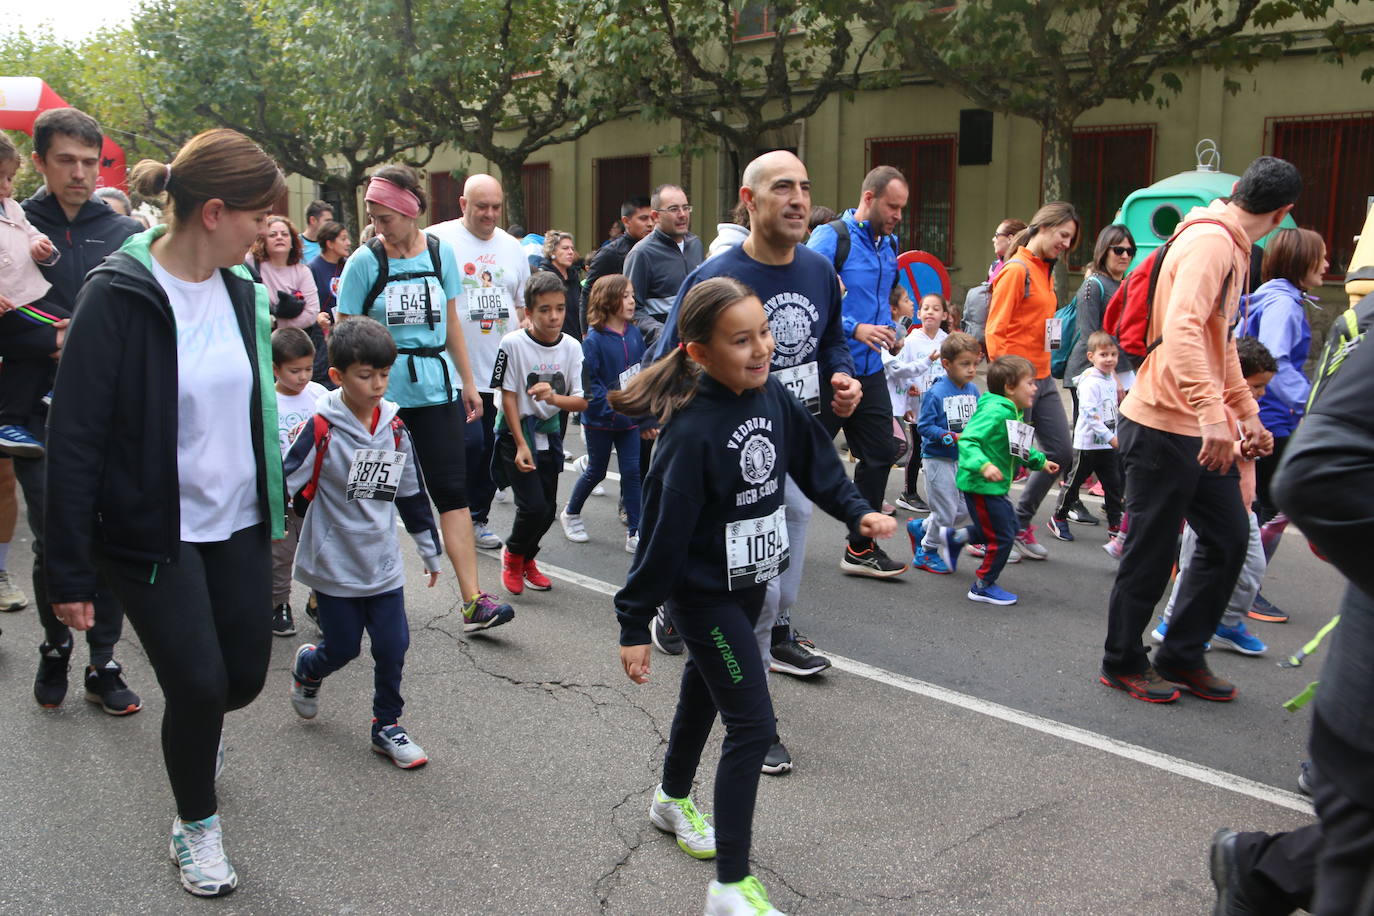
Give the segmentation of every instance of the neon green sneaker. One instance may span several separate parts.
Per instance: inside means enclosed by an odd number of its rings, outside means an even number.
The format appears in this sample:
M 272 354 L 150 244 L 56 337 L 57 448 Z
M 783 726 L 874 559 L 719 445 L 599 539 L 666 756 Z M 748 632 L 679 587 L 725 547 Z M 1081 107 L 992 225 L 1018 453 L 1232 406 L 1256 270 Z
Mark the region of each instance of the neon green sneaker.
M 739 882 L 728 884 L 723 884 L 715 880 L 710 882 L 704 916 L 787 916 L 770 905 L 765 887 L 752 875 Z
M 665 795 L 660 784 L 655 790 L 649 811 L 649 817 L 654 826 L 663 831 L 676 835 L 679 847 L 689 855 L 697 859 L 710 859 L 716 856 L 715 832 L 706 819 L 697 809 L 690 797 L 679 799 L 672 799 Z

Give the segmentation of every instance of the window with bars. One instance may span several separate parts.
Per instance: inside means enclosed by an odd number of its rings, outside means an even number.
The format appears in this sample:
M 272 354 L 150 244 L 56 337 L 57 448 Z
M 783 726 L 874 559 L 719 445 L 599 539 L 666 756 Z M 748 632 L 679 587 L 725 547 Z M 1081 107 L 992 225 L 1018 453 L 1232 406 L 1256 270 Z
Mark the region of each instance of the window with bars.
M 868 144 L 869 169 L 883 165 L 895 166 L 906 176 L 909 188 L 909 199 L 897 231 L 903 250 L 917 249 L 929 252 L 947 265 L 953 264 L 954 210 L 956 136 L 952 134 L 870 139 Z
M 525 226 L 528 232 L 542 235 L 549 230 L 551 215 L 551 169 L 549 163 L 533 163 L 523 165 L 521 176 L 525 207 Z
M 1374 111 L 1302 117 L 1267 119 L 1266 129 L 1273 155 L 1293 163 L 1301 172 L 1304 188 L 1292 215 L 1299 225 L 1317 231 L 1325 239 L 1330 267 L 1328 277 L 1334 279 L 1344 276 L 1354 252 L 1354 238 L 1362 229 L 1370 198 L 1374 196 L 1374 158 L 1369 155 L 1374 146 Z
M 755 38 L 772 36 L 775 32 L 775 26 L 778 16 L 772 5 L 760 0 L 746 0 L 736 14 L 735 41 L 742 41 Z
M 1092 260 L 1094 242 L 1100 230 L 1111 223 L 1129 193 L 1152 184 L 1155 126 L 1151 125 L 1118 125 L 1075 130 L 1072 139 L 1070 188 L 1069 198 L 1082 220 L 1080 245 L 1070 256 L 1070 268 L 1077 270 Z

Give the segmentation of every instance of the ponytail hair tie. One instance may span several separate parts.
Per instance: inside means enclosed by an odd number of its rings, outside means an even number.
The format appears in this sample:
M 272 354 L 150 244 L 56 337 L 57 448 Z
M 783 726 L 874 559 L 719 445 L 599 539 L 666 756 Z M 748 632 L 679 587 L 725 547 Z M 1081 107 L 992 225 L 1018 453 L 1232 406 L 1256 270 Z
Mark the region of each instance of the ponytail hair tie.
M 164 190 L 169 189 L 172 178 L 172 165 L 169 163 L 165 165 L 165 171 Z
M 678 349 L 686 351 L 685 350 L 685 342 L 681 341 L 680 341 L 678 345 Z

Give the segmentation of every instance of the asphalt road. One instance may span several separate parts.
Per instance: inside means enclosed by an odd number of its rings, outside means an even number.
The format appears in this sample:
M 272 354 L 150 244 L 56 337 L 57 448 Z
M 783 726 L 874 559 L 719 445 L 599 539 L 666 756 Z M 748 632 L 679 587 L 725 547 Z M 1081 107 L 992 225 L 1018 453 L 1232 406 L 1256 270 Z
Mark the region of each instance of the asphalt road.
M 644 817 L 672 714 L 679 660 L 656 654 L 651 685 L 635 688 L 619 670 L 608 591 L 628 567 L 612 482 L 586 507 L 590 544 L 570 544 L 555 527 L 540 560 L 558 573 L 552 593 L 522 595 L 514 623 L 487 636 L 465 637 L 451 607 L 457 596 L 451 576 L 427 591 L 409 546 L 411 646 L 405 677 L 406 725 L 432 758 L 422 771 L 399 772 L 366 748 L 371 673 L 365 657 L 326 682 L 319 719 L 299 720 L 287 701 L 291 653 L 314 632 L 276 641 L 267 689 L 255 704 L 227 720 L 228 765 L 219 787 L 228 850 L 240 874 L 240 890 L 222 901 L 195 900 L 181 891 L 165 852 L 173 805 L 160 760 L 160 692 L 132 633 L 117 652 L 146 709 L 124 720 L 105 716 L 76 689 L 56 712 L 38 709 L 30 694 L 39 629 L 33 610 L 0 616 L 0 728 L 0 913 L 352 913 L 356 912 L 689 914 L 699 912 L 712 867 L 687 858 Z M 807 681 L 775 678 L 775 702 L 797 771 L 763 781 L 755 827 L 755 871 L 788 913 L 1077 914 L 1191 914 L 1211 911 L 1205 856 L 1215 826 L 1287 829 L 1312 819 L 1292 790 L 1308 722 L 1278 705 L 1319 675 L 1320 657 L 1294 672 L 1275 665 L 1334 613 L 1341 585 L 1291 532 L 1271 567 L 1264 591 L 1296 618 L 1288 626 L 1254 625 L 1271 646 L 1269 659 L 1213 652 L 1212 665 L 1241 688 L 1238 701 L 1220 705 L 1186 697 L 1170 707 L 1139 703 L 1096 683 L 1111 567 L 1102 529 L 1077 527 L 1079 542 L 1051 545 L 1051 560 L 1010 567 L 1002 580 L 1022 601 L 1006 609 L 967 601 L 968 572 L 940 578 L 916 570 L 888 583 L 840 575 L 841 526 L 819 514 L 813 522 L 798 626 L 821 647 L 854 663 Z M 710 812 L 714 757 L 707 752 L 695 797 Z M 498 583 L 495 557 L 487 554 L 480 569 L 489 589 Z M 9 568 L 24 569 L 29 559 L 17 537 Z M 498 532 L 509 530 L 509 503 L 492 512 Z M 894 557 L 909 556 L 904 535 L 888 545 Z

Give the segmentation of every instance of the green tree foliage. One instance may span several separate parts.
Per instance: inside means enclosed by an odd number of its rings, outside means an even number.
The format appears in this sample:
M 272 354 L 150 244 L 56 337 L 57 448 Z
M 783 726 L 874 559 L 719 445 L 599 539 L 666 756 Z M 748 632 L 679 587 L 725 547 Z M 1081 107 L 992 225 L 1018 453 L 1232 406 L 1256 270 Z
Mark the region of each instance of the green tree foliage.
M 506 221 L 525 222 L 521 168 L 532 154 L 547 147 L 576 140 L 597 125 L 618 115 L 622 90 L 619 84 L 592 79 L 589 70 L 597 63 L 580 43 L 577 25 L 584 13 L 579 4 L 555 0 L 377 0 L 359 5 L 351 0 L 329 0 L 330 11 L 357 40 L 350 60 L 345 62 L 347 81 L 364 100 L 387 100 L 398 123 L 417 131 L 434 129 L 436 138 L 495 163 L 506 190 Z
M 358 224 L 357 191 L 371 170 L 389 161 L 407 161 L 420 167 L 432 157 L 434 146 L 432 132 L 398 125 L 385 95 L 370 99 L 347 81 L 345 66 L 363 51 L 352 39 L 350 25 L 332 19 L 321 5 L 298 0 L 151 0 L 142 7 L 133 25 L 154 106 L 182 122 L 234 128 L 255 140 L 285 169 L 342 194 L 345 222 L 356 232 Z
M 1308 45 L 1339 61 L 1368 48 L 1368 28 L 1353 28 L 1337 14 L 1349 4 L 1328 0 L 959 0 L 861 0 L 852 8 L 879 37 L 893 74 L 916 71 L 956 90 L 983 108 L 1029 118 L 1044 130 L 1043 200 L 1064 199 L 1070 186 L 1072 127 L 1081 115 L 1110 99 L 1166 101 L 1182 89 L 1182 71 L 1197 65 L 1249 69 L 1298 45 Z M 1227 88 L 1234 93 L 1240 86 L 1228 78 Z M 1363 71 L 1366 81 L 1374 75 L 1373 68 Z
M 720 0 L 710 3 L 688 0 L 591 0 L 583 5 L 582 29 L 600 67 L 599 77 L 628 86 L 643 115 L 653 119 L 680 118 L 686 133 L 714 137 L 725 143 L 738 168 L 769 147 L 776 132 L 810 118 L 831 95 L 859 88 L 875 37 L 854 32 L 850 15 L 851 3 L 834 0 L 781 0 L 771 3 Z
M 124 150 L 131 164 L 144 156 L 163 155 L 177 147 L 187 135 L 154 115 L 149 104 L 129 32 L 126 28 L 106 29 L 76 43 L 57 39 L 45 28 L 0 33 L 0 74 L 11 76 L 34 76 L 42 79 L 71 105 L 92 115 Z M 17 175 L 15 197 L 25 198 L 42 185 L 41 176 L 28 165 Z M 30 137 L 15 133 L 11 137 L 26 158 L 31 149 Z

